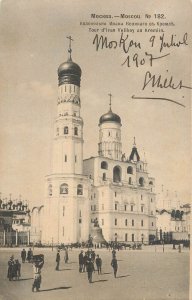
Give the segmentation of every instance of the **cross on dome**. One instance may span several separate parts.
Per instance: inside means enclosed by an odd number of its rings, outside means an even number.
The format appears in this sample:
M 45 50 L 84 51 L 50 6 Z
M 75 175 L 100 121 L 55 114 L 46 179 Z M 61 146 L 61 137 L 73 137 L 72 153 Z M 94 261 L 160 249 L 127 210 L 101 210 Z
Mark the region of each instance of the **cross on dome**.
M 112 94 L 110 93 L 108 94 L 110 98 L 109 103 L 110 111 L 111 109 L 111 104 L 112 100 L 111 102 Z
M 68 51 L 69 55 L 69 59 L 67 60 L 72 60 L 71 56 L 72 50 L 71 46 L 71 42 L 74 41 L 71 36 L 67 36 L 66 38 L 69 39 L 69 47 Z

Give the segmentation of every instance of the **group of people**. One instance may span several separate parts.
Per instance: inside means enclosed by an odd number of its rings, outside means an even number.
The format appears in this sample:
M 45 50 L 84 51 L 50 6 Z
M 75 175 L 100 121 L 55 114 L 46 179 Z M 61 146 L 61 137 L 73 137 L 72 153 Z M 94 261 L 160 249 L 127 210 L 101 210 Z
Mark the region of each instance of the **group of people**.
M 59 268 L 61 259 L 60 250 L 58 249 L 56 256 L 56 266 L 55 270 L 58 271 L 59 271 Z M 69 259 L 68 249 L 66 246 L 64 249 L 64 262 L 67 263 L 68 263 Z
M 100 275 L 102 272 L 102 260 L 99 255 L 96 255 L 94 251 L 91 249 L 84 253 L 83 249 L 79 254 L 79 271 L 80 273 L 87 272 L 89 284 L 90 283 L 92 282 L 92 275 L 96 270 Z M 114 276 L 116 279 L 118 267 L 117 257 L 116 259 L 116 252 L 113 248 L 112 255 L 111 265 L 113 269 Z M 96 264 L 96 269 L 95 267 Z
M 92 284 L 92 278 L 93 272 L 97 271 L 98 275 L 102 274 L 102 260 L 99 255 L 95 253 L 92 249 L 88 249 L 85 253 L 82 249 L 79 255 L 79 273 L 87 272 L 88 278 L 88 282 Z M 22 263 L 26 263 L 26 259 L 30 263 L 32 263 L 34 276 L 34 279 L 32 287 L 32 292 L 39 291 L 42 279 L 41 275 L 41 271 L 43 267 L 44 263 L 44 254 L 37 255 L 33 255 L 33 252 L 30 247 L 27 253 L 25 249 L 21 250 L 21 255 Z M 14 259 L 13 254 L 8 261 L 8 271 L 7 276 L 9 280 L 19 280 L 21 273 L 21 265 L 18 259 Z M 112 257 L 111 264 L 114 273 L 114 277 L 116 278 L 118 266 L 115 248 L 112 251 Z M 59 270 L 60 263 L 61 257 L 59 248 L 56 255 L 56 266 L 55 270 Z M 68 249 L 66 247 L 64 250 L 64 259 L 65 263 L 68 263 L 69 259 Z
M 21 265 L 18 259 L 15 259 L 14 261 L 14 256 L 12 255 L 9 260 L 8 262 L 8 266 L 7 279 L 8 277 L 9 281 L 18 280 L 19 280 L 19 279 L 21 275 Z
M 39 291 L 41 283 L 41 270 L 44 264 L 44 256 L 43 254 L 37 255 L 33 255 L 33 252 L 30 247 L 27 253 L 25 249 L 22 249 L 21 254 L 22 263 L 24 263 L 27 261 L 30 263 L 32 263 L 34 276 L 34 280 L 32 286 L 32 291 L 33 293 L 36 288 L 36 291 Z M 9 260 L 8 263 L 8 267 L 7 278 L 11 281 L 15 280 L 19 280 L 21 276 L 21 265 L 18 259 L 15 259 L 14 261 L 14 256 L 12 255 Z
M 26 253 L 26 251 L 24 248 L 21 252 L 21 255 L 22 263 L 25 263 L 26 261 L 26 259 L 29 263 L 32 262 L 33 256 L 33 252 L 31 248 L 29 248 L 29 249 Z
M 91 284 L 92 280 L 92 275 L 94 271 L 95 273 L 95 265 L 93 264 L 96 264 L 98 274 L 101 274 L 102 260 L 99 256 L 94 253 L 96 252 L 91 249 L 85 252 L 82 249 L 79 255 L 79 272 L 82 273 L 87 271 L 88 276 L 88 280 Z

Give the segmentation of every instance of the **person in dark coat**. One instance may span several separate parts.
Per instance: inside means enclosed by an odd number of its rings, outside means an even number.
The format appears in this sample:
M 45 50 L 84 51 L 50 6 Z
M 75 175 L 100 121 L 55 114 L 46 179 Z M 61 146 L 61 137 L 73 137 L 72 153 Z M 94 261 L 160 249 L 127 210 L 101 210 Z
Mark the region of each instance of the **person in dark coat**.
M 96 261 L 96 263 L 98 274 L 102 274 L 101 273 L 102 259 L 98 256 L 100 255 L 97 255 L 96 259 L 95 263 Z
M 30 247 L 27 254 L 27 259 L 29 263 L 32 261 L 33 256 L 33 252 Z
M 24 248 L 21 252 L 21 255 L 22 263 L 25 263 L 26 257 L 26 251 Z
M 65 247 L 64 252 L 65 252 L 64 257 L 64 262 L 67 263 L 68 263 L 69 259 L 69 256 L 67 247 Z
M 13 280 L 14 270 L 14 256 L 11 256 L 8 262 L 8 268 L 7 277 L 9 280 L 9 281 Z
M 83 272 L 84 258 L 83 251 L 82 249 L 79 255 L 79 271 L 80 273 Z
M 116 277 L 118 266 L 117 260 L 115 256 L 112 258 L 111 265 L 112 267 L 114 272 L 114 276 L 116 279 Z
M 60 257 L 60 251 L 58 250 L 56 257 L 56 262 L 57 264 L 55 270 L 59 271 Z
M 94 265 L 92 259 L 91 261 L 91 257 L 89 258 L 88 258 L 86 266 L 88 275 L 88 279 L 89 283 L 92 283 L 92 274 L 94 270 Z
M 13 266 L 13 272 L 12 276 L 15 280 L 19 280 L 19 279 L 21 275 L 21 265 L 18 259 L 16 259 Z

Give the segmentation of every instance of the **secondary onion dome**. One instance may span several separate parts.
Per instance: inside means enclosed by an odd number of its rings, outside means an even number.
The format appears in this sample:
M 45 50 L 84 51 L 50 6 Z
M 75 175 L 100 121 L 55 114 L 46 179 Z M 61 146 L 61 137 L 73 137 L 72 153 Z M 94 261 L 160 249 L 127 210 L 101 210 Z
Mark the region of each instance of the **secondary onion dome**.
M 111 107 L 111 96 L 113 95 L 109 94 L 110 98 L 110 107 L 109 111 L 105 114 L 104 114 L 100 117 L 99 124 L 100 125 L 107 122 L 115 122 L 120 124 L 121 126 L 121 118 L 116 114 L 112 112 Z
M 113 113 L 111 109 L 108 111 L 109 112 L 105 114 L 100 117 L 99 124 L 101 125 L 102 123 L 109 122 L 115 122 L 121 124 L 121 119 L 117 114 Z
M 68 37 L 70 42 L 68 51 L 69 55 L 68 60 L 60 65 L 58 69 L 58 77 L 59 85 L 66 84 L 73 84 L 79 86 L 80 86 L 81 74 L 81 69 L 78 64 L 77 64 L 72 61 L 71 54 L 72 50 L 71 47 L 71 43 L 72 39 L 70 36 Z

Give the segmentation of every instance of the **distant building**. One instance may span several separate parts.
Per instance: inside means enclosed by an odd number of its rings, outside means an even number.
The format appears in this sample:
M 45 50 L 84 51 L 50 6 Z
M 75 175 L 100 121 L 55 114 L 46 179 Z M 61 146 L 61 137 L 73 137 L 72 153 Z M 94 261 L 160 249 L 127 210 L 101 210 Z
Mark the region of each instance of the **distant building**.
M 16 200 L 4 200 L 0 199 L 0 245 L 10 245 L 27 244 L 29 243 L 30 235 L 30 211 L 28 205 L 26 201 Z
M 179 200 L 176 192 L 172 193 L 166 191 L 165 194 L 163 188 L 161 192 L 158 196 L 156 213 L 157 217 L 157 238 L 161 240 L 169 241 L 176 240 L 186 240 L 190 239 L 190 218 L 191 208 L 190 204 L 180 205 L 181 201 Z

